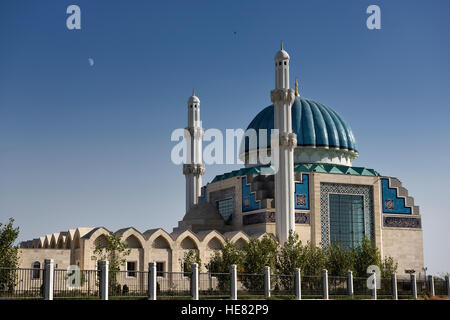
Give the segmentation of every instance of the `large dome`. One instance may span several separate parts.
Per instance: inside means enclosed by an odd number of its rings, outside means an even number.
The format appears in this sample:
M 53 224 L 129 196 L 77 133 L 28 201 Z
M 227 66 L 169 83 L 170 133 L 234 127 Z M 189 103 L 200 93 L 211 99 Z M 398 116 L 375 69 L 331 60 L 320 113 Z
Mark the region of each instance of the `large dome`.
M 317 151 L 322 150 L 322 153 L 327 150 L 332 153 L 332 157 L 345 155 L 350 157 L 350 163 L 357 155 L 357 151 L 356 142 L 352 131 L 349 125 L 345 122 L 341 116 L 332 109 L 322 104 L 309 99 L 302 98 L 297 96 L 292 106 L 292 130 L 297 136 L 297 144 L 296 153 L 305 152 L 313 150 Z M 262 128 L 267 130 L 267 146 L 270 147 L 270 130 L 274 128 L 274 106 L 270 105 L 259 112 L 249 125 L 247 129 L 252 129 L 256 130 L 257 136 L 257 149 L 260 149 L 259 132 Z M 256 148 L 252 148 L 247 137 L 242 146 L 246 154 Z M 322 155 L 318 160 L 308 159 L 308 161 L 337 163 L 342 161 L 331 160 L 327 162 Z M 260 143 L 264 148 L 264 143 Z

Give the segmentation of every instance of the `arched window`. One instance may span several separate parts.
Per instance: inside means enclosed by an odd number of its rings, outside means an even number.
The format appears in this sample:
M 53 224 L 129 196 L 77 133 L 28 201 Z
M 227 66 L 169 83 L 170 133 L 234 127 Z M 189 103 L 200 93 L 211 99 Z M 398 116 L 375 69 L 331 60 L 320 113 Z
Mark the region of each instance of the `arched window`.
M 35 261 L 32 265 L 33 270 L 32 273 L 32 278 L 35 279 L 39 279 L 40 277 L 40 267 L 41 265 L 39 261 Z

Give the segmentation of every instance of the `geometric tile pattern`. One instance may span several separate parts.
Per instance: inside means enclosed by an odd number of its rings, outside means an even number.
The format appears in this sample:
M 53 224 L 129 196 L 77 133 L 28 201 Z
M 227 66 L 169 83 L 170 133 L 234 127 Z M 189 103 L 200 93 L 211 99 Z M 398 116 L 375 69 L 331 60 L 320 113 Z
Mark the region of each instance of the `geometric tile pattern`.
M 344 184 L 324 183 L 320 183 L 320 208 L 321 230 L 321 243 L 322 247 L 327 247 L 330 243 L 329 203 L 329 194 L 363 195 L 364 225 L 364 232 L 365 236 L 371 239 L 374 239 L 374 233 L 373 194 L 373 186 Z
M 256 194 L 255 192 L 251 192 L 250 188 L 251 188 L 250 184 L 247 185 L 247 177 L 243 175 L 242 180 L 242 212 L 246 212 L 260 209 L 260 202 L 256 200 Z
M 398 197 L 396 188 L 389 188 L 389 180 L 385 178 L 382 178 L 381 181 L 382 197 L 382 201 L 383 213 L 394 214 L 411 214 L 411 207 L 407 207 L 405 203 L 405 198 Z
M 301 176 L 302 181 L 300 182 L 295 182 L 295 209 L 305 210 L 309 210 L 310 209 L 309 204 L 309 174 L 302 173 Z

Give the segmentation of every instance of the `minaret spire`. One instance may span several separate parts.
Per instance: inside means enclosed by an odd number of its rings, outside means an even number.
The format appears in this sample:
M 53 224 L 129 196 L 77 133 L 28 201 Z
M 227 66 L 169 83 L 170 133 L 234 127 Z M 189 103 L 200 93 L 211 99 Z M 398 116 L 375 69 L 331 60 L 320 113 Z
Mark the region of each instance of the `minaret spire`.
M 280 50 L 284 50 L 283 47 L 283 40 L 281 40 L 281 43 Z
M 187 146 L 187 151 L 186 162 L 183 167 L 183 173 L 186 178 L 186 212 L 188 212 L 192 206 L 198 203 L 198 199 L 201 195 L 202 177 L 204 173 L 204 166 L 202 162 L 202 139 L 204 132 L 203 128 L 201 127 L 200 114 L 200 100 L 195 94 L 195 89 L 193 89 L 193 94 L 188 100 L 188 125 L 185 129 L 185 135 Z
M 295 96 L 299 96 L 298 85 L 298 78 L 296 78 L 295 83 Z
M 296 134 L 292 132 L 292 105 L 295 99 L 295 91 L 289 88 L 289 65 L 290 59 L 289 55 L 283 48 L 283 43 L 281 43 L 281 50 L 276 53 L 275 58 L 275 89 L 271 91 L 271 99 L 274 105 L 274 129 L 278 130 L 279 134 L 279 140 L 278 165 L 279 167 L 275 174 L 275 206 L 276 212 L 275 216 L 276 224 L 276 233 L 278 240 L 281 244 L 285 243 L 288 239 L 290 231 L 295 231 L 295 209 L 294 196 L 295 192 L 294 177 L 294 164 L 293 151 L 297 144 L 297 139 Z M 273 143 L 272 148 L 277 147 Z M 276 153 L 273 149 L 272 154 Z

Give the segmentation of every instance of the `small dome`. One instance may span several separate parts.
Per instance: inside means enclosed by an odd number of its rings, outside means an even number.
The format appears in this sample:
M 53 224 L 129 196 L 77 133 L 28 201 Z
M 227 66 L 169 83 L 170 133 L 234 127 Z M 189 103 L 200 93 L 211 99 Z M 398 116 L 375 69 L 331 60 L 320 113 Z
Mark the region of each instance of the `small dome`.
M 194 95 L 190 97 L 189 96 L 188 103 L 189 104 L 196 103 L 200 103 L 200 101 L 198 97 Z
M 324 105 L 314 101 L 300 97 L 296 97 L 292 107 L 292 130 L 297 136 L 297 147 L 306 147 L 347 150 L 357 153 L 356 146 L 356 142 L 352 131 L 349 125 L 332 109 Z M 259 137 L 259 129 L 267 129 L 268 139 L 267 144 L 270 148 L 270 130 L 274 128 L 274 106 L 270 105 L 257 114 L 255 118 L 252 120 L 247 129 L 255 129 L 258 136 L 257 147 L 258 149 L 260 144 Z M 247 138 L 245 141 L 245 152 L 249 152 L 249 143 Z
M 274 59 L 277 61 L 278 60 L 283 60 L 290 59 L 290 57 L 288 53 L 284 50 L 281 50 L 277 52 Z

